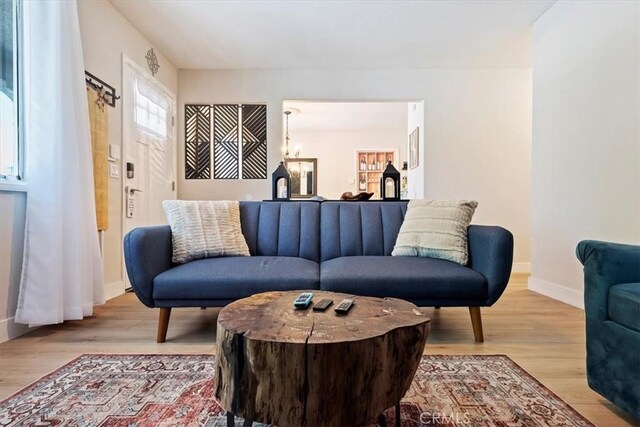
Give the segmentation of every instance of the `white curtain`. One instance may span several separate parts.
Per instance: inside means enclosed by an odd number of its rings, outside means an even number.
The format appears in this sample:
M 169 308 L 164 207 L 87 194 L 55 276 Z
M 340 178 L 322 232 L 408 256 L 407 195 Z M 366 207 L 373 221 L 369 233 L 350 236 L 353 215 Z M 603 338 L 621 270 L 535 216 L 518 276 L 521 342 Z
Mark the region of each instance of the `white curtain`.
M 16 321 L 32 325 L 52 324 L 91 315 L 95 304 L 104 303 L 102 269 L 95 213 L 90 133 L 82 51 L 76 1 L 24 1 L 24 8 L 24 118 L 24 137 L 26 150 L 27 218 L 24 259 Z

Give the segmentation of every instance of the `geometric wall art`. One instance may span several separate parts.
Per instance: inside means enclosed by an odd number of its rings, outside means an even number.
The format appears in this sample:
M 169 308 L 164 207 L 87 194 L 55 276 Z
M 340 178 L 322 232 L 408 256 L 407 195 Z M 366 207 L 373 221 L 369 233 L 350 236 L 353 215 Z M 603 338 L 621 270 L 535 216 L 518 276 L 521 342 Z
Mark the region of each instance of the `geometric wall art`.
M 211 179 L 211 110 L 209 105 L 185 105 L 185 179 Z
M 267 109 L 266 105 L 242 105 L 242 179 L 267 179 L 267 136 L 266 115 Z
M 239 167 L 238 163 L 239 143 L 239 105 L 213 105 L 214 116 L 213 123 L 214 145 L 214 179 L 239 179 Z
M 185 179 L 267 179 L 267 105 L 251 104 L 185 104 Z

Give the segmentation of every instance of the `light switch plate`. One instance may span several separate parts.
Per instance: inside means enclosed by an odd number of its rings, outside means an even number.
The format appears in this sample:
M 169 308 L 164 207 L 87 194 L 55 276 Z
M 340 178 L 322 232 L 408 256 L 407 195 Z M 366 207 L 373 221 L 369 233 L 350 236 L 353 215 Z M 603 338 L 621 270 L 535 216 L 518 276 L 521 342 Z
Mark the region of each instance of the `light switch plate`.
M 109 176 L 112 178 L 119 178 L 119 169 L 118 165 L 114 164 L 110 164 L 109 172 Z
M 115 144 L 109 144 L 109 161 L 114 161 L 120 159 L 120 146 Z

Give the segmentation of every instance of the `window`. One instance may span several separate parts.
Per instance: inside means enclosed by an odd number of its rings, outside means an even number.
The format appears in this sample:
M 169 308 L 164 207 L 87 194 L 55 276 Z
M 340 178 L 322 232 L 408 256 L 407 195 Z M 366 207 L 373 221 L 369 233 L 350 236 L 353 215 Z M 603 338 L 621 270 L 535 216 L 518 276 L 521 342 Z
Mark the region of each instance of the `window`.
M 18 60 L 19 24 L 19 2 L 15 0 L 0 0 L 0 179 L 19 179 L 21 172 L 21 152 L 19 144 L 18 120 L 19 122 L 18 93 L 19 82 L 18 75 L 19 65 Z
M 165 97 L 156 90 L 138 79 L 135 79 L 135 120 L 137 127 L 161 139 L 166 140 L 168 136 L 168 103 Z

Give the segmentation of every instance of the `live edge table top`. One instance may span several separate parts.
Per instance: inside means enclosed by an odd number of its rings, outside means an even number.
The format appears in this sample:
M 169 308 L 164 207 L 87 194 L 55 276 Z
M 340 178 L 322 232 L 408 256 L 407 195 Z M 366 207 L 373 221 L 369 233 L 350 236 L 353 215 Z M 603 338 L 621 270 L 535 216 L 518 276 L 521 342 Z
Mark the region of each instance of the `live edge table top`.
M 428 323 L 429 319 L 413 304 L 401 299 L 365 297 L 336 293 L 310 290 L 306 291 L 272 292 L 258 294 L 232 303 L 221 310 L 217 322 L 227 331 L 243 335 L 245 339 L 288 343 L 321 344 L 361 340 L 381 336 L 397 328 L 408 327 Z M 335 301 L 325 312 L 312 311 L 313 303 L 305 310 L 294 309 L 293 302 L 301 292 L 314 292 L 313 302 L 316 303 L 325 298 Z M 347 315 L 340 315 L 334 312 L 334 308 L 345 298 L 356 301 Z

